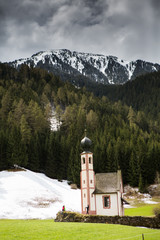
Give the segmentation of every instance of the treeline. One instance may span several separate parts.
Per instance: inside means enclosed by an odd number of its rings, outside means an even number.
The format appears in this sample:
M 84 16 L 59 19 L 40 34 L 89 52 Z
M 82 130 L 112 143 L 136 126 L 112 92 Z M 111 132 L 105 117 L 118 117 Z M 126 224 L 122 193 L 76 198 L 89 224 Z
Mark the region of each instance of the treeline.
M 149 74 L 142 75 L 138 77 L 134 80 L 130 81 L 123 85 L 107 85 L 91 83 L 87 81 L 86 86 L 87 90 L 93 92 L 95 95 L 100 97 L 105 96 L 110 100 L 113 102 L 118 101 L 120 100 L 122 103 L 133 107 L 134 110 L 139 111 L 144 111 L 147 116 L 148 117 L 155 120 L 158 118 L 159 120 L 160 98 L 160 70 L 159 72 L 147 73 Z
M 85 88 L 78 89 L 69 83 L 60 81 L 60 78 L 41 69 L 30 68 L 26 65 L 22 65 L 20 70 L 18 71 L 4 64 L 0 64 L 0 170 L 8 169 L 15 164 L 20 165 L 34 171 L 40 171 L 53 178 L 62 179 L 67 179 L 79 185 L 80 167 L 80 154 L 82 150 L 80 146 L 80 142 L 84 135 L 84 129 L 87 128 L 87 134 L 93 143 L 92 150 L 94 154 L 94 168 L 95 172 L 107 172 L 116 171 L 119 165 L 122 170 L 123 178 L 125 184 L 129 183 L 133 186 L 140 186 L 142 192 L 147 185 L 153 183 L 158 172 L 160 172 L 160 128 L 159 119 L 154 120 L 146 115 L 143 111 L 136 111 L 118 101 L 112 104 L 106 96 L 100 97 L 96 97 L 91 93 L 87 92 Z M 50 120 L 53 109 L 53 105 L 56 110 L 56 116 L 61 124 L 57 131 L 51 131 L 50 124 Z

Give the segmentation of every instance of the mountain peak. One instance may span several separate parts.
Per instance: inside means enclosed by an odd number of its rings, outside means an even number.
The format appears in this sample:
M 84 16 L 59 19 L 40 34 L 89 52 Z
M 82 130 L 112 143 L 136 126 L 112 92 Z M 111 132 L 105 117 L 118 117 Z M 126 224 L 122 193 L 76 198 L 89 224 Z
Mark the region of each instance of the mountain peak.
M 133 79 L 142 74 L 160 70 L 160 65 L 148 62 L 141 60 L 132 61 L 130 62 L 111 55 L 107 56 L 101 54 L 83 53 L 84 52 L 71 51 L 67 49 L 53 49 L 49 51 L 41 51 L 33 55 L 29 58 L 16 60 L 8 64 L 18 68 L 19 68 L 21 64 L 26 64 L 30 66 L 43 68 L 51 72 L 55 73 L 59 72 L 62 77 L 63 73 L 76 76 L 86 77 L 95 82 L 106 84 L 123 84 L 129 80 L 133 80 Z

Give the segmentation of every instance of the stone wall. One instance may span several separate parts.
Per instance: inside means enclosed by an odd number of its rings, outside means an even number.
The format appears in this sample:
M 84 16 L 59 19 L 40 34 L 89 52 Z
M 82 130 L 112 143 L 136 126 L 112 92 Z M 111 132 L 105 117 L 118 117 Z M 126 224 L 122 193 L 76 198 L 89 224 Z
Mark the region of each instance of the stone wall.
M 117 224 L 133 226 L 138 226 L 151 228 L 155 228 L 160 229 L 160 219 L 155 217 L 148 217 L 134 216 L 136 217 L 125 216 L 121 217 L 117 216 L 108 216 L 90 215 L 84 215 L 73 212 L 58 212 L 55 221 L 58 222 L 77 222 L 96 223 L 100 223 Z

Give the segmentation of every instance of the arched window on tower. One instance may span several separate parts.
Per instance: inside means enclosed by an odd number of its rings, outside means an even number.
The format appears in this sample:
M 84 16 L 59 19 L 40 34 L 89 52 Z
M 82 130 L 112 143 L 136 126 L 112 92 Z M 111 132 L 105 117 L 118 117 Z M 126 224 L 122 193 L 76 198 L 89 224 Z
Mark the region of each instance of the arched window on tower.
M 83 164 L 85 164 L 85 158 L 83 156 Z
M 90 156 L 89 158 L 89 164 L 93 163 L 92 162 L 92 158 Z

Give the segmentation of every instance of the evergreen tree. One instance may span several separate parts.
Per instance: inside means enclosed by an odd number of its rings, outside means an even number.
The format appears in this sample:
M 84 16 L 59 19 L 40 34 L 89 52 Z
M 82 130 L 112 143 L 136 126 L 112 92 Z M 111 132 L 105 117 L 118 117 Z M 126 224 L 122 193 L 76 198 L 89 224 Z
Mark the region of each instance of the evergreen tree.
M 28 163 L 27 167 L 31 170 L 33 171 L 37 171 L 40 170 L 39 156 L 38 141 L 39 143 L 38 135 L 36 134 L 34 135 L 32 135 L 28 145 Z
M 19 129 L 18 129 L 15 127 L 11 129 L 8 140 L 7 156 L 7 160 L 8 166 L 9 167 L 13 166 L 14 164 L 25 167 L 27 165 L 28 159 L 27 149 L 25 144 L 21 141 L 21 135 Z
M 23 114 L 20 121 L 20 129 L 22 138 L 22 142 L 26 143 L 30 143 L 29 142 L 31 138 L 31 129 L 28 123 L 24 114 Z
M 73 147 L 71 150 L 69 158 L 69 162 L 68 175 L 70 176 L 69 180 L 73 181 L 75 183 L 79 186 L 80 186 L 80 160 L 79 149 L 80 151 L 79 146 L 79 144 L 77 144 L 75 150 Z
M 117 171 L 117 167 L 118 168 L 114 153 L 114 143 L 112 143 L 110 142 L 107 148 L 107 157 L 108 161 L 107 168 L 107 172 L 112 172 Z
M 51 133 L 49 138 L 48 147 L 48 152 L 46 161 L 45 172 L 47 175 L 48 176 L 53 178 L 57 178 L 57 172 L 58 166 L 57 168 L 58 162 L 55 155 L 57 149 L 56 148 L 55 136 L 54 133 Z M 57 152 L 57 156 L 58 158 L 58 154 Z
M 138 186 L 138 176 L 139 176 L 137 171 L 138 167 L 136 156 L 134 151 L 132 151 L 130 159 L 128 171 L 129 177 L 128 177 L 130 185 L 134 187 Z
M 134 111 L 132 107 L 129 108 L 128 116 L 127 116 L 131 127 L 134 127 L 135 125 L 136 120 L 136 116 Z
M 8 144 L 7 140 L 7 136 L 5 134 L 4 130 L 1 130 L 0 133 L 0 171 L 6 169 L 7 169 L 8 165 L 7 164 L 6 158 L 7 160 L 7 144 Z
M 138 188 L 139 186 L 139 191 L 142 193 L 146 192 L 145 191 L 144 178 L 143 180 L 142 175 L 140 172 L 139 180 L 139 184 Z

